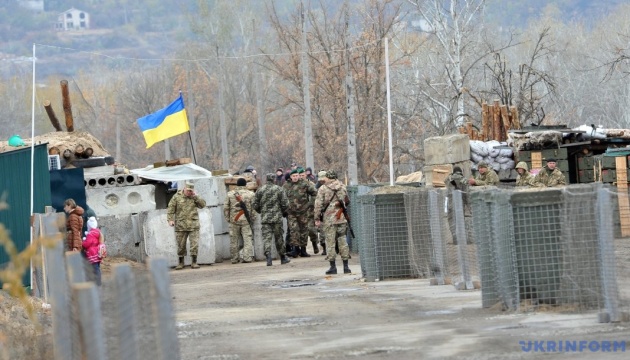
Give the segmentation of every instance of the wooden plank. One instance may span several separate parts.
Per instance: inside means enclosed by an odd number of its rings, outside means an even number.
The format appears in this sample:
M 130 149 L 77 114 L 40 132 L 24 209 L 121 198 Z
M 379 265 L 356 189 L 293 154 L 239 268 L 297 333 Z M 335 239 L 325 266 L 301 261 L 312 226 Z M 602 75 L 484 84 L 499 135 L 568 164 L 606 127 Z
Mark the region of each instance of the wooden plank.
M 148 267 L 150 274 L 149 280 L 151 285 L 153 303 L 156 310 L 156 317 L 157 337 L 156 346 L 161 359 L 168 359 L 176 360 L 180 359 L 180 355 L 177 331 L 175 324 L 175 317 L 171 300 L 170 281 L 168 271 L 168 261 L 164 258 L 150 258 Z
M 192 162 L 191 158 L 179 158 L 177 159 L 167 160 L 166 162 L 166 166 L 168 167 L 173 166 L 187 164 Z
M 86 359 L 103 360 L 107 360 L 103 322 L 99 295 L 96 284 L 92 282 L 85 282 L 72 285 L 73 296 L 76 300 L 80 336 L 73 341 L 81 342 L 82 354 L 82 358 Z
M 131 268 L 127 262 L 121 264 L 114 264 L 113 269 L 113 281 L 114 283 L 112 299 L 116 310 L 115 319 L 115 340 L 118 344 L 112 348 L 117 349 L 119 353 L 115 354 L 110 354 L 110 359 L 125 359 L 134 360 L 138 359 L 139 351 L 137 337 L 137 325 L 138 321 L 134 308 L 134 304 L 144 300 L 136 298 L 135 283 Z
M 512 125 L 513 129 L 521 129 L 521 125 L 519 116 L 518 109 L 515 107 L 517 106 L 510 106 L 510 110 L 512 118 Z
M 621 235 L 624 237 L 630 236 L 630 200 L 628 194 L 628 188 L 627 167 L 626 158 L 625 156 L 615 157 L 616 163 L 617 182 L 618 194 L 618 206 L 620 215 L 621 231 Z
M 501 105 L 500 107 L 502 123 L 503 127 L 503 131 L 501 135 L 503 140 L 507 140 L 507 133 L 511 128 L 507 106 L 505 105 Z
M 481 106 L 481 139 L 478 139 L 482 141 L 487 141 L 489 140 L 488 136 L 490 133 L 490 120 L 488 117 L 488 103 L 484 102 Z
M 502 125 L 500 118 L 500 105 L 499 100 L 494 100 L 494 103 L 492 109 L 492 118 L 493 124 L 492 122 L 493 130 L 493 135 L 492 140 L 502 141 L 502 133 L 501 129 Z
M 531 157 L 532 169 L 540 169 L 543 167 L 542 162 L 542 152 L 538 151 L 532 151 L 531 153 Z

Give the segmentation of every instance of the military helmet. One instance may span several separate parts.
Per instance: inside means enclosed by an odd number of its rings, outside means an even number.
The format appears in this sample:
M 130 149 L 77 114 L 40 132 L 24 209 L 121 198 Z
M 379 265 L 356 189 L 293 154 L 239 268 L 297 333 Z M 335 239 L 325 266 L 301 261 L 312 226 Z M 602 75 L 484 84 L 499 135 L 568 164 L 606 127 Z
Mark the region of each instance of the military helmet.
M 326 175 L 327 178 L 332 179 L 337 179 L 337 175 L 336 171 L 332 170 L 327 170 Z

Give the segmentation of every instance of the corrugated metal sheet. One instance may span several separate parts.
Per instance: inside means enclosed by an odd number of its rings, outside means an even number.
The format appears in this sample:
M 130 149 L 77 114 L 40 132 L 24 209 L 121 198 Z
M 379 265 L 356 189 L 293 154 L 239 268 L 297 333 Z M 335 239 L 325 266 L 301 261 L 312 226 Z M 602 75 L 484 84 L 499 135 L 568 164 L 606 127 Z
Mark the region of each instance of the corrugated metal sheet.
M 0 212 L 0 221 L 8 230 L 11 238 L 20 252 L 29 244 L 31 227 L 30 222 L 30 199 L 31 147 L 23 147 L 10 152 L 0 153 L 0 193 L 8 205 L 8 209 Z M 44 207 L 51 204 L 50 177 L 48 167 L 48 153 L 46 144 L 35 145 L 34 158 L 34 187 L 33 209 L 34 213 L 44 213 Z M 0 269 L 8 265 L 9 257 L 0 246 Z M 30 287 L 30 273 L 25 273 L 23 280 L 25 285 Z

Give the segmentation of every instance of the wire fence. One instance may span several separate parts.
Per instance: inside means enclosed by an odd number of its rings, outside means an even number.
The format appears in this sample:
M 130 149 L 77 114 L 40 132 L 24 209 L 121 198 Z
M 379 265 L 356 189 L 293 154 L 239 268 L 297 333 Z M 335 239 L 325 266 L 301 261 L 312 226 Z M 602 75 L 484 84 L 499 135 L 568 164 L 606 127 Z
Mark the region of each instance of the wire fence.
M 111 275 L 102 278 L 102 286 L 97 286 L 95 269 L 80 252 L 65 252 L 63 238 L 59 232 L 58 214 L 37 215 L 36 228 L 44 237 L 56 239 L 54 247 L 44 248 L 42 265 L 36 273 L 40 278 L 36 283 L 42 284 L 35 295 L 43 296 L 51 304 L 53 347 L 47 358 L 60 359 L 179 359 L 179 346 L 171 298 L 167 259 L 153 258 L 149 260 L 147 269 L 133 269 L 128 263 L 114 264 Z

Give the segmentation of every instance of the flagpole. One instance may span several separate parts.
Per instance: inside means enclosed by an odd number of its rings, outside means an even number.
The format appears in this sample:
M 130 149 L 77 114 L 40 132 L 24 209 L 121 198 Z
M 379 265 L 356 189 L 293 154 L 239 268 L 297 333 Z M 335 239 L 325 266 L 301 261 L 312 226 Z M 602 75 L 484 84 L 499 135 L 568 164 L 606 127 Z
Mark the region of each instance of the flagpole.
M 35 97 L 36 75 L 36 45 L 37 44 L 33 43 L 32 64 L 32 99 L 31 140 L 31 156 L 30 179 L 30 211 L 31 221 L 33 217 L 34 209 L 34 152 L 35 138 L 34 140 L 35 132 Z M 30 277 L 30 284 L 31 290 L 33 287 L 33 281 L 34 283 L 33 275 L 32 266 L 33 268 L 32 258 L 31 261 L 31 268 L 29 269 Z M 33 232 L 32 228 L 31 228 L 30 235 L 30 244 L 34 243 L 33 242 Z M 42 227 L 43 225 L 40 218 L 39 226 Z M 31 222 L 31 227 L 33 226 L 33 223 Z
M 194 147 L 193 145 L 192 136 L 190 131 L 188 131 L 188 133 L 191 145 L 193 160 L 194 164 L 197 164 L 195 153 Z

